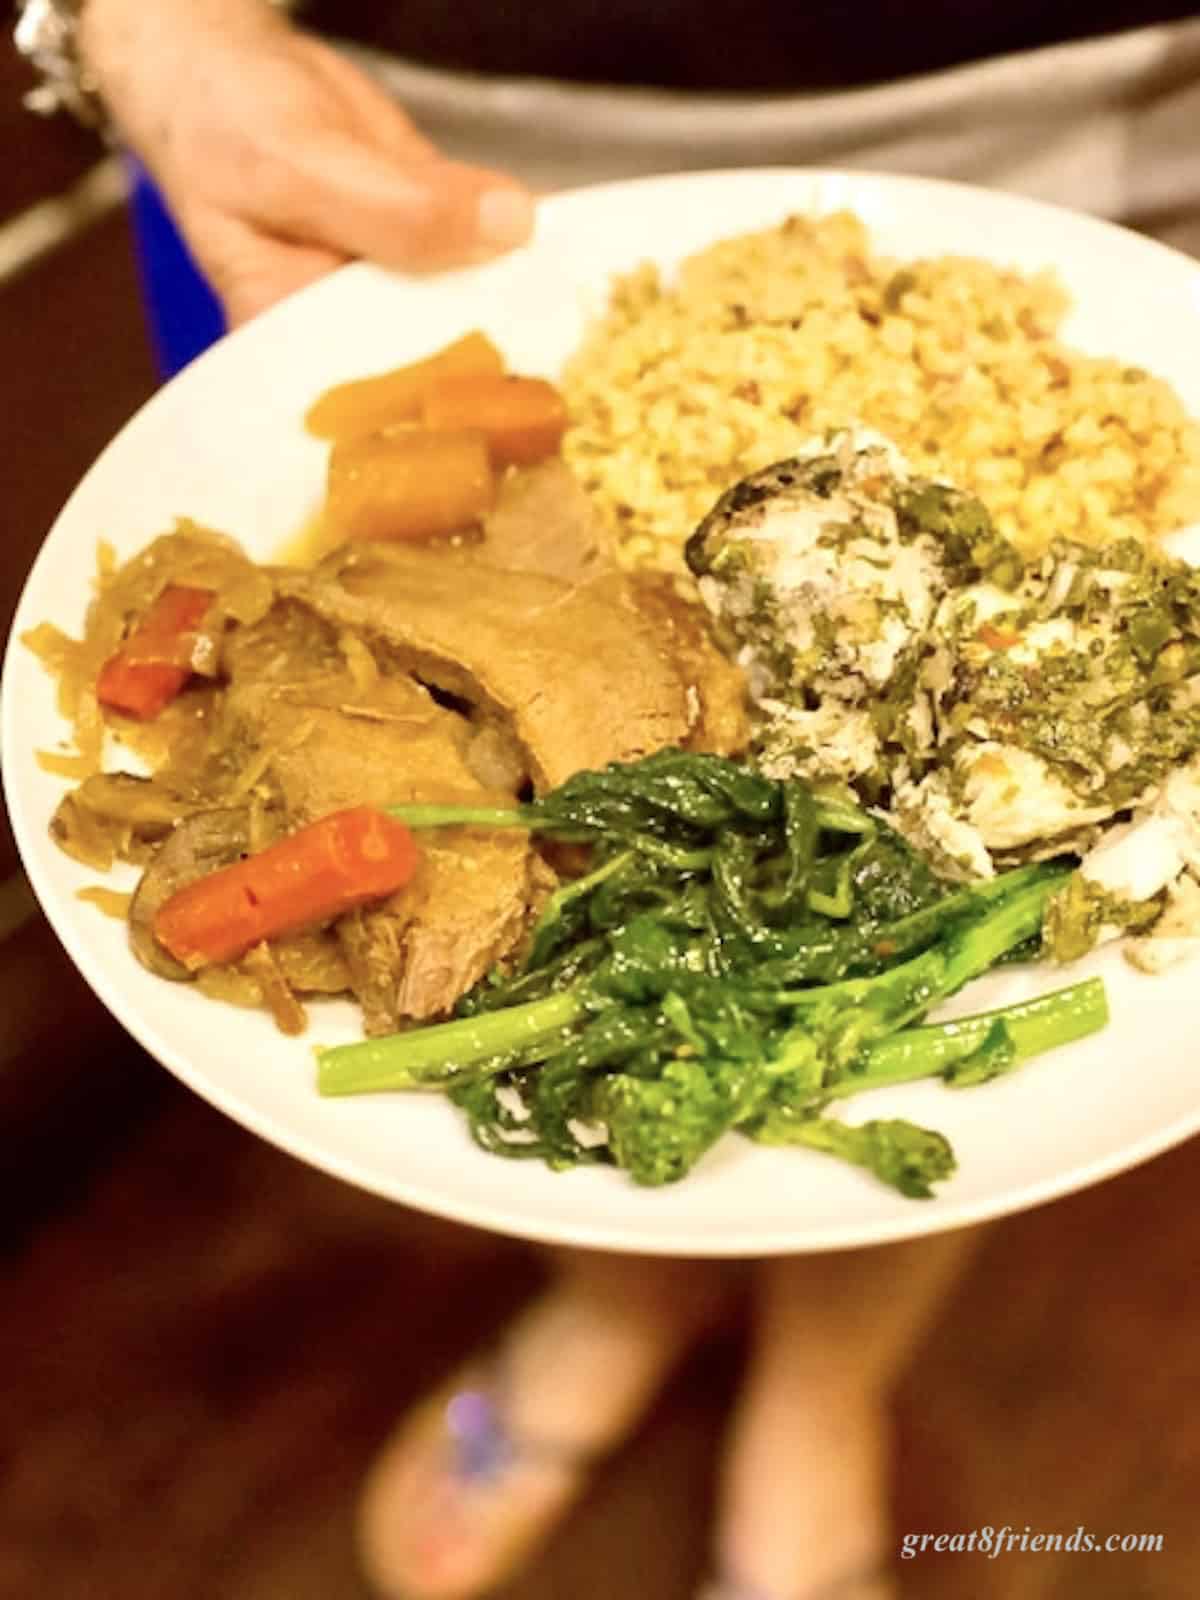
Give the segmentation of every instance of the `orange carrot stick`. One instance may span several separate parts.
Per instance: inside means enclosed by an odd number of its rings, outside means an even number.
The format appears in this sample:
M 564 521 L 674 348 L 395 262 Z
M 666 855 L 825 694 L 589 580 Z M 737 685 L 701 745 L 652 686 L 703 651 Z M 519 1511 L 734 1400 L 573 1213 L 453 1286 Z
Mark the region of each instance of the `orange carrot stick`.
M 431 539 L 466 529 L 479 521 L 491 508 L 495 495 L 495 477 L 485 436 L 473 430 L 435 432 L 417 427 L 335 443 L 330 455 L 322 532 L 330 543 L 351 540 Z
M 433 429 L 477 429 L 485 434 L 494 460 L 498 465 L 531 465 L 553 454 L 559 447 L 567 422 L 565 403 L 559 391 L 545 379 L 516 376 L 449 376 L 434 378 L 425 389 L 421 417 L 426 427 Z
M 154 717 L 177 695 L 191 675 L 190 661 L 197 628 L 211 605 L 213 593 L 207 589 L 171 584 L 161 592 L 135 631 L 102 667 L 97 680 L 97 697 L 102 705 L 144 721 Z
M 186 885 L 166 900 L 154 918 L 155 936 L 177 960 L 192 969 L 236 959 L 255 944 L 328 921 L 361 904 L 399 890 L 413 875 L 420 856 L 407 826 L 372 807 L 360 806 L 329 814 L 262 851 Z
M 984 644 L 994 650 L 1008 650 L 1021 642 L 1021 636 L 1019 631 L 985 622 L 977 631 L 976 637 Z
M 431 380 L 450 375 L 468 376 L 499 375 L 505 369 L 502 355 L 485 335 L 475 330 L 421 361 L 379 375 L 337 385 L 320 396 L 307 413 L 305 421 L 308 431 L 321 438 L 348 439 L 398 423 L 418 417 L 425 389 Z

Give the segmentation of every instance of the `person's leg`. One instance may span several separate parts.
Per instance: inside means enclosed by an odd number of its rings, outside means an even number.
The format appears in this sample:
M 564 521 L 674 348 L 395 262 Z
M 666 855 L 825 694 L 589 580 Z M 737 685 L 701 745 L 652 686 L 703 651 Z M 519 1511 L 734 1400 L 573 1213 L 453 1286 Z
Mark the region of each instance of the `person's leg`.
M 720 1490 L 716 1556 L 719 1575 L 706 1592 L 715 1600 L 891 1600 L 896 1592 L 887 1573 L 891 1534 L 888 1523 L 890 1439 L 888 1393 L 940 1301 L 957 1279 L 981 1236 L 977 1229 L 861 1251 L 781 1259 L 761 1265 L 754 1348 L 728 1441 Z
M 367 1477 L 361 1512 L 361 1544 L 365 1569 L 381 1595 L 416 1600 L 461 1600 L 485 1593 L 524 1561 L 566 1511 L 585 1484 L 587 1464 L 622 1440 L 646 1410 L 673 1365 L 714 1319 L 725 1290 L 726 1273 L 710 1264 L 564 1253 L 555 1283 L 506 1328 L 500 1348 L 404 1420 Z

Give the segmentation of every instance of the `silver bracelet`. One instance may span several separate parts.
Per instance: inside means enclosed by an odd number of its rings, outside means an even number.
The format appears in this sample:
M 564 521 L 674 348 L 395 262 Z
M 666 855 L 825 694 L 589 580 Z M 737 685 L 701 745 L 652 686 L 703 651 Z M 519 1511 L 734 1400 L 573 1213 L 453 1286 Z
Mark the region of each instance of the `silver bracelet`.
M 38 85 L 26 94 L 24 104 L 32 111 L 46 116 L 65 110 L 86 126 L 102 130 L 106 128 L 107 120 L 96 86 L 84 68 L 78 47 L 78 27 L 83 0 L 18 0 L 19 14 L 14 36 L 17 50 L 31 62 L 40 77 Z

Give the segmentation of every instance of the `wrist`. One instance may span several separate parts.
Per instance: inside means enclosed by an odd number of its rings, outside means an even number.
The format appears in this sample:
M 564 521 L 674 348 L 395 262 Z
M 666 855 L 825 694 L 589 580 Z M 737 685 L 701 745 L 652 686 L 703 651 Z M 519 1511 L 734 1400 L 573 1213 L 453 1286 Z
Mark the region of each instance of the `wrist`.
M 274 34 L 283 24 L 273 4 L 264 0 L 88 0 L 80 0 L 76 44 L 81 70 L 123 136 L 140 152 L 151 155 L 161 139 L 170 105 L 191 71 L 197 49 L 215 43 L 225 47 L 244 39 L 249 45 Z

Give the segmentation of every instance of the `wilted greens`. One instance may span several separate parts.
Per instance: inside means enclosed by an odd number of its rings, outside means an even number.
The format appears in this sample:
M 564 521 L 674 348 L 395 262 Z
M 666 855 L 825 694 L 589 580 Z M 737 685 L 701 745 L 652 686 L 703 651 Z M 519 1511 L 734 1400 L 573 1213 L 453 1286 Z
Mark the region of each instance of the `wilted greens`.
M 828 1113 L 833 1102 L 867 1088 L 938 1074 L 958 1085 L 985 1080 L 1042 1050 L 1095 1031 L 1107 1021 L 1103 988 L 1093 981 L 1020 1006 L 939 1026 L 915 1026 L 935 1004 L 1038 938 L 1046 903 L 1069 869 L 1056 864 L 1030 865 L 964 890 L 942 882 L 896 834 L 840 791 L 817 791 L 799 780 L 775 781 L 722 757 L 666 750 L 637 762 L 582 774 L 516 811 L 395 808 L 414 827 L 490 823 L 589 846 L 586 871 L 560 888 L 545 906 L 518 967 L 475 986 L 449 1023 L 318 1052 L 320 1090 L 329 1095 L 400 1089 L 442 1089 L 465 1112 L 476 1141 L 490 1152 L 565 1168 L 588 1162 L 616 1163 L 643 1185 L 678 1181 L 730 1129 L 764 1142 L 822 1149 L 865 1167 L 906 1195 L 924 1197 L 955 1168 L 944 1137 L 899 1119 L 850 1125 Z

